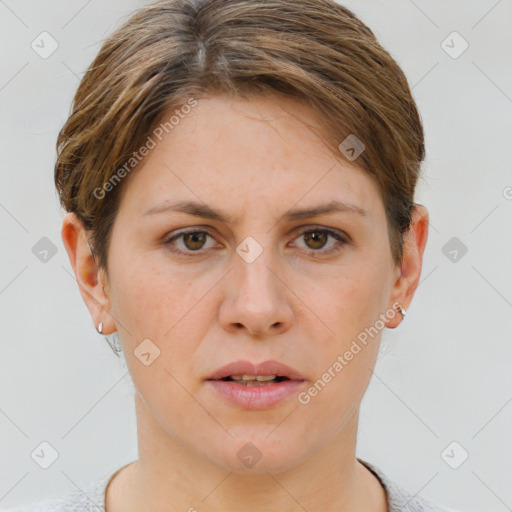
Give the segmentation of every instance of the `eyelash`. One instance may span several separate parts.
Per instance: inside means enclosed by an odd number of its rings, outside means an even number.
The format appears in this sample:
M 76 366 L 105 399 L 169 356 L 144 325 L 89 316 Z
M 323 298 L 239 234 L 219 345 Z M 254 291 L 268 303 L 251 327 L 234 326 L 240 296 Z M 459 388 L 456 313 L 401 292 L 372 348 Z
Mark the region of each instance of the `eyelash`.
M 308 250 L 304 249 L 304 250 L 308 256 L 325 256 L 339 252 L 348 242 L 345 236 L 338 232 L 329 228 L 321 227 L 312 227 L 314 228 L 309 228 L 299 233 L 296 238 L 298 238 L 308 233 L 317 233 L 319 232 L 326 233 L 336 239 L 339 243 L 328 249 L 320 249 L 316 250 L 312 249 Z M 209 232 L 204 230 L 193 229 L 191 230 L 183 231 L 163 241 L 164 245 L 168 245 L 171 251 L 187 257 L 192 257 L 203 254 L 207 251 L 200 249 L 196 251 L 184 251 L 180 249 L 176 249 L 173 245 L 174 240 L 178 239 L 186 235 L 195 233 L 206 234 L 212 238 Z

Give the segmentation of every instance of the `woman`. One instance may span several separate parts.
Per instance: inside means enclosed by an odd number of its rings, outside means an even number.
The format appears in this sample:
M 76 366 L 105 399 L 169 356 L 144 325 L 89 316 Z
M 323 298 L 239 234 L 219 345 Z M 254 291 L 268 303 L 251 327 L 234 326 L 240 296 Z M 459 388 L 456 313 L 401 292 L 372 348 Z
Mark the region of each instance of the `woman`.
M 402 322 L 419 282 L 428 228 L 428 212 L 414 201 L 414 191 L 425 152 L 422 124 L 403 71 L 353 12 L 329 0 L 163 0 L 141 9 L 106 41 L 78 87 L 71 115 L 59 134 L 55 181 L 66 214 L 61 235 L 92 320 L 102 336 L 117 333 L 135 388 L 139 458 L 79 492 L 37 504 L 25 510 L 190 511 L 436 511 L 443 510 L 393 483 L 378 467 L 355 456 L 359 408 L 373 372 L 383 328 L 395 328 Z

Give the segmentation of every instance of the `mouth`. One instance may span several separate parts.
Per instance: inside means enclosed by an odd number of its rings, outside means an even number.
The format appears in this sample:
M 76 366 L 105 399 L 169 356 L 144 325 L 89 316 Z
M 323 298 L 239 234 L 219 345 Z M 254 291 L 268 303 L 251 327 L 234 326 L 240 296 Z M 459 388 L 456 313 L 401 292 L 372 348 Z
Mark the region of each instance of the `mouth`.
M 214 380 L 218 380 L 230 382 L 241 385 L 246 386 L 262 386 L 279 383 L 279 382 L 293 380 L 285 376 L 271 375 L 258 375 L 254 376 L 250 375 L 233 375 L 220 379 L 211 379 Z
M 229 363 L 220 368 L 205 380 L 218 380 L 232 382 L 240 385 L 249 386 L 274 384 L 288 380 L 304 381 L 305 379 L 301 373 L 285 364 L 275 360 L 268 360 L 258 364 L 245 360 L 240 360 Z
M 274 360 L 268 360 L 258 364 L 254 364 L 248 361 L 239 360 L 228 364 L 218 370 L 205 380 L 214 394 L 233 406 L 243 409 L 263 410 L 278 406 L 291 398 L 301 390 L 306 384 L 306 380 L 300 372 L 284 364 Z

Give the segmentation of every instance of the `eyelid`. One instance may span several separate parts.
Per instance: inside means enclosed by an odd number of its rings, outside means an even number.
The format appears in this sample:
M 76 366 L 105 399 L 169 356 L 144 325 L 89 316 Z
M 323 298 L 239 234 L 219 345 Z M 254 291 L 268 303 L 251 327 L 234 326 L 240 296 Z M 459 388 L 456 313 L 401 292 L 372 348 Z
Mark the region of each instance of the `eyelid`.
M 317 225 L 314 224 L 310 225 L 303 225 L 293 229 L 291 233 L 298 231 L 298 235 L 311 231 L 325 231 L 333 235 L 339 236 L 344 239 L 347 243 L 351 241 L 351 237 L 344 231 L 337 228 L 333 228 L 328 226 L 322 225 Z

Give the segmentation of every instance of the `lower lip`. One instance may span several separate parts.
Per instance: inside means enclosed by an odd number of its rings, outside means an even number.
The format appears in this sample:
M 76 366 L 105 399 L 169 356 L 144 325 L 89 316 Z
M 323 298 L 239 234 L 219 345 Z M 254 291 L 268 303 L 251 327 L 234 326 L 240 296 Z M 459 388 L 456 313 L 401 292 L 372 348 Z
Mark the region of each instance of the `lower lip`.
M 247 386 L 228 381 L 218 380 L 208 380 L 207 382 L 221 395 L 231 403 L 246 409 L 260 410 L 269 408 L 296 394 L 304 385 L 306 381 L 292 380 L 282 381 L 277 383 L 261 385 Z

